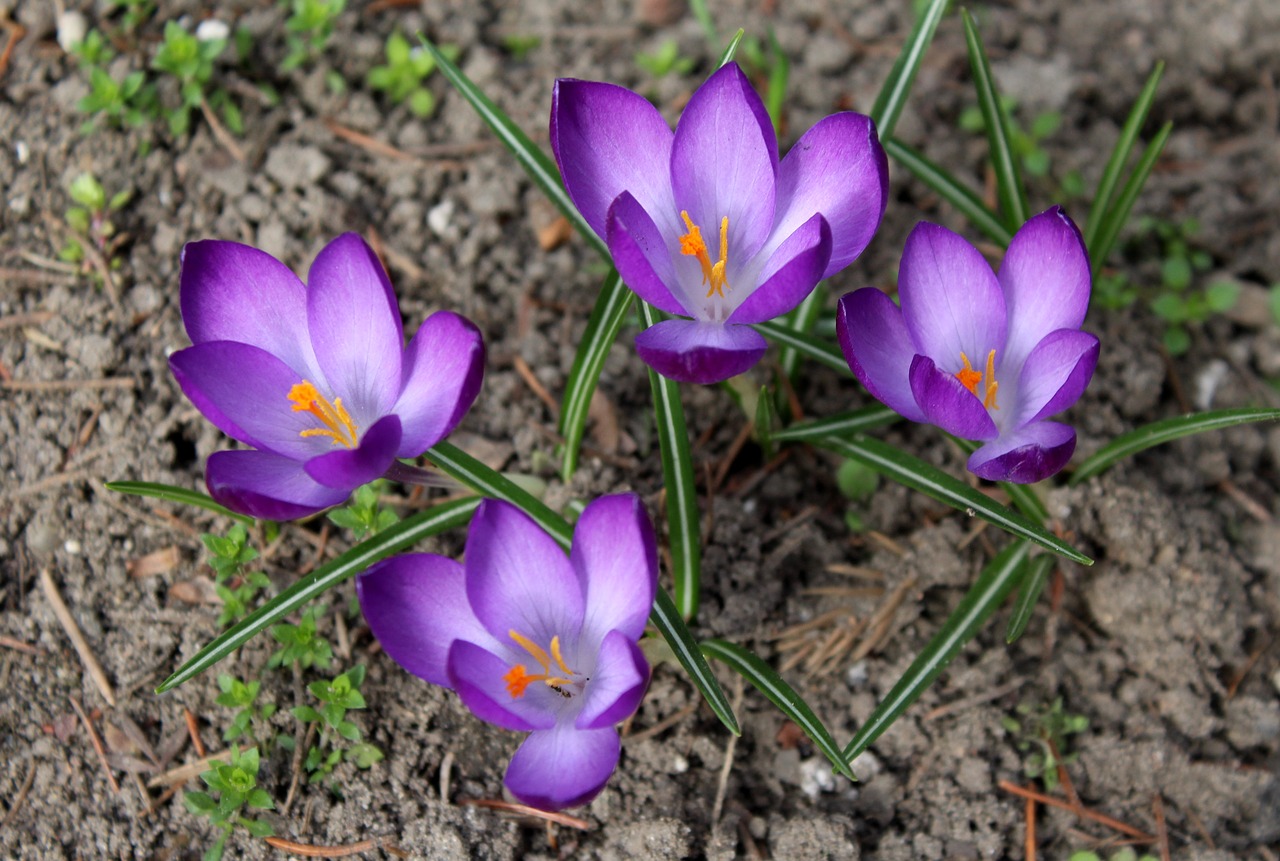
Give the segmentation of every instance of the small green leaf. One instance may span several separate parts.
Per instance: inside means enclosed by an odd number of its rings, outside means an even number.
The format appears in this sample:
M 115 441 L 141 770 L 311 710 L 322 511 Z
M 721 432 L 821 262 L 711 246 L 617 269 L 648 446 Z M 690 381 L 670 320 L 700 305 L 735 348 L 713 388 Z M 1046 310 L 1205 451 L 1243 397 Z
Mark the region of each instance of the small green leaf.
M 270 824 L 264 820 L 245 819 L 241 818 L 240 822 L 254 837 L 261 838 L 269 837 L 274 835 L 274 829 Z
M 258 809 L 274 809 L 274 802 L 269 793 L 264 790 L 259 788 L 252 791 L 249 795 L 246 803 L 251 807 Z
M 85 207 L 92 212 L 100 212 L 106 208 L 106 196 L 105 191 L 99 181 L 91 173 L 80 173 L 70 184 L 69 193 L 73 200 Z
M 741 646 L 717 638 L 702 643 L 701 648 L 704 653 L 725 663 L 762 693 L 809 737 L 840 773 L 852 780 L 857 779 L 842 757 L 840 749 L 829 731 L 808 705 L 790 685 L 762 659 Z
M 1046 581 L 1056 562 L 1055 557 L 1045 554 L 1036 557 L 1025 564 L 1025 572 L 1021 578 L 1021 585 L 1006 633 L 1006 643 L 1012 644 L 1023 634 L 1031 618 L 1036 603 Z
M 204 815 L 217 808 L 217 804 L 209 794 L 198 791 L 188 791 L 184 793 L 183 801 L 185 805 L 190 812 L 197 815 Z
M 1205 291 L 1205 297 L 1209 308 L 1212 312 L 1221 314 L 1233 308 L 1237 303 L 1241 290 L 1240 284 L 1229 281 L 1215 281 L 1208 285 Z
M 744 29 L 739 28 L 722 53 L 717 64 L 717 69 L 733 61 L 733 60 L 745 33 Z

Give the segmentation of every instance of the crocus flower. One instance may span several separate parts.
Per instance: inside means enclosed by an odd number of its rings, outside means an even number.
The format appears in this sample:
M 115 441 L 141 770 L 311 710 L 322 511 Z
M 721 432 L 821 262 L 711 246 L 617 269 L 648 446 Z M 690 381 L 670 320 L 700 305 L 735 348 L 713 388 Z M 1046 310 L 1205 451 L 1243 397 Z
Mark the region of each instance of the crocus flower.
M 1072 456 L 1077 438 L 1072 427 L 1045 419 L 1075 404 L 1089 382 L 1098 360 L 1099 340 L 1081 329 L 1091 290 L 1090 266 L 1084 244 L 1074 223 L 1057 207 L 1031 218 L 1012 238 L 997 276 L 980 253 L 964 239 L 943 227 L 921 222 L 909 236 L 901 260 L 898 286 L 901 309 L 882 291 L 866 287 L 841 298 L 837 318 L 838 337 L 850 368 L 871 394 L 909 420 L 935 424 L 955 436 L 985 443 L 969 457 L 968 468 L 983 479 L 1030 483 L 1059 471 Z
M 349 232 L 333 240 L 315 257 L 306 286 L 286 266 L 261 250 L 229 241 L 198 241 L 184 247 L 181 270 L 181 311 L 193 347 L 172 354 L 169 364 L 184 393 L 217 428 L 252 449 L 218 452 L 208 458 L 205 481 L 212 496 L 226 507 L 256 517 L 275 520 L 298 518 L 343 502 L 354 488 L 400 468 L 397 457 L 416 457 L 454 429 L 477 395 L 483 372 L 483 344 L 478 330 L 466 319 L 442 310 L 425 320 L 406 349 L 396 297 L 378 259 L 358 235 Z
M 433 554 L 404 555 L 380 562 L 358 576 L 357 589 L 363 613 L 383 649 L 405 669 L 429 682 L 456 690 L 464 705 L 483 720 L 511 730 L 531 732 L 508 765 L 506 787 L 523 802 L 547 810 L 586 804 L 601 790 L 618 762 L 621 744 L 614 725 L 635 712 L 648 684 L 648 666 L 638 646 L 656 591 L 657 564 L 655 538 L 643 506 L 635 495 L 604 496 L 588 505 L 577 523 L 569 556 L 521 510 L 503 501 L 485 500 L 478 509 L 469 528 L 464 564 Z
M 658 111 L 642 96 L 613 84 L 564 79 L 555 84 L 550 127 L 551 144 L 568 192 L 590 226 L 603 238 L 625 283 L 641 298 L 665 312 L 689 318 L 664 321 L 641 333 L 635 341 L 640 357 L 658 372 L 674 380 L 699 383 L 719 382 L 753 367 L 768 346 L 748 324 L 769 320 L 794 308 L 823 279 L 847 266 L 862 252 L 878 226 L 886 204 L 887 163 L 870 118 L 856 113 L 836 113 L 812 127 L 780 162 L 775 132 L 762 102 L 736 64 L 727 64 L 714 73 L 692 96 L 673 134 Z

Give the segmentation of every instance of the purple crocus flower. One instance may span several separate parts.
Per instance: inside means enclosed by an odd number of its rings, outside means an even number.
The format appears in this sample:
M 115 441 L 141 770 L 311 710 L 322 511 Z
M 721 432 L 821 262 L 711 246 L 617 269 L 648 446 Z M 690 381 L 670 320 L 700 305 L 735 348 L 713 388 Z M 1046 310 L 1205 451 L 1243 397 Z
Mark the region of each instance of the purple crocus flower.
M 482 378 L 484 352 L 480 333 L 467 319 L 439 311 L 425 320 L 406 349 L 395 292 L 375 255 L 359 236 L 350 232 L 333 240 L 316 257 L 305 286 L 288 267 L 264 252 L 235 242 L 207 240 L 184 246 L 181 270 L 181 311 L 193 347 L 173 353 L 169 364 L 184 393 L 217 428 L 253 449 L 218 452 L 208 458 L 205 481 L 212 496 L 226 507 L 259 518 L 286 521 L 344 502 L 352 490 L 399 468 L 397 457 L 416 457 L 454 429 L 477 395 Z
M 931 223 L 919 223 L 907 240 L 899 269 L 900 308 L 880 290 L 866 287 L 841 298 L 836 321 L 839 339 L 850 368 L 871 394 L 909 420 L 934 424 L 956 436 L 985 443 L 970 456 L 967 468 L 983 479 L 1033 483 L 1062 469 L 1075 449 L 1076 435 L 1070 426 L 1045 420 L 1075 403 L 1089 382 L 1098 360 L 1099 340 L 1080 329 L 1090 300 L 1091 278 L 1087 253 L 1077 227 L 1057 206 L 1027 221 L 1011 240 L 997 277 L 979 251 L 955 233 Z
M 551 143 L 568 192 L 590 226 L 606 241 L 620 276 L 638 296 L 663 311 L 689 318 L 663 321 L 635 339 L 640 358 L 664 376 L 683 382 L 712 383 L 743 372 L 757 363 L 768 345 L 748 324 L 769 320 L 794 308 L 823 279 L 844 268 L 862 252 L 877 228 L 886 205 L 887 163 L 870 118 L 851 112 L 830 115 L 811 128 L 780 162 L 775 132 L 762 102 L 737 64 L 726 64 L 694 92 L 673 134 L 659 112 L 642 96 L 612 84 L 561 78 L 555 85 L 550 127 Z
M 404 555 L 380 562 L 358 576 L 357 589 L 363 613 L 385 651 L 405 669 L 429 682 L 454 689 L 465 705 L 481 719 L 511 730 L 531 732 L 509 763 L 504 782 L 513 795 L 529 805 L 552 810 L 587 803 L 603 788 L 619 759 L 620 740 L 614 726 L 636 710 L 649 682 L 649 668 L 637 644 L 655 597 L 657 573 L 656 538 L 639 498 L 626 494 L 602 497 L 587 506 L 577 524 L 569 556 L 521 510 L 506 502 L 486 499 L 476 511 L 469 530 L 464 564 L 433 554 Z

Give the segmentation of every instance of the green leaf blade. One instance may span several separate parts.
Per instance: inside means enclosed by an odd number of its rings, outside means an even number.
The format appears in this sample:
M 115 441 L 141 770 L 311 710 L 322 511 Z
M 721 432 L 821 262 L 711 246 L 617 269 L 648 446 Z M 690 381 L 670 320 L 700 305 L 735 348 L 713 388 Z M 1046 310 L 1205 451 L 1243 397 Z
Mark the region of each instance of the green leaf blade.
M 889 407 L 879 404 L 849 411 L 822 419 L 794 423 L 786 428 L 773 432 L 771 436 L 773 441 L 808 442 L 831 436 L 841 437 L 888 425 L 898 421 L 901 417 Z
M 918 18 L 890 72 L 877 96 L 870 113 L 882 142 L 890 138 L 909 95 L 912 85 L 947 7 L 949 0 L 931 0 L 928 6 Z
M 1021 578 L 1021 585 L 1007 629 L 1005 638 L 1007 644 L 1011 644 L 1021 637 L 1025 631 L 1048 576 L 1056 563 L 1054 557 L 1047 555 L 1041 555 L 1026 563 L 1026 571 Z
M 253 525 L 254 518 L 234 512 L 218 503 L 210 497 L 198 491 L 160 483 L 129 481 L 116 481 L 103 484 L 108 489 L 120 493 L 161 499 L 167 501 L 198 507 L 230 518 L 245 525 Z
M 840 773 L 852 780 L 856 779 L 830 732 L 800 695 L 769 665 L 756 655 L 739 645 L 713 638 L 701 644 L 702 653 L 725 663 L 765 696 L 809 737 Z
M 997 184 L 997 193 L 1006 226 L 1014 231 L 1027 220 L 1028 206 L 1018 159 L 1013 150 L 1007 114 L 1000 101 L 983 44 L 972 16 L 967 9 L 961 12 L 974 82 L 987 133 Z
M 716 679 L 698 645 L 682 619 L 676 606 L 665 590 L 659 587 L 650 617 L 650 621 L 664 638 L 698 690 L 727 729 L 736 736 L 742 734 L 738 722 L 726 695 Z
M 752 324 L 754 329 L 772 342 L 794 350 L 801 355 L 852 378 L 852 373 L 843 355 L 838 347 L 774 321 Z
M 1114 204 L 1102 218 L 1093 247 L 1089 248 L 1093 279 L 1097 278 L 1129 217 L 1131 210 L 1164 148 L 1173 127 L 1172 122 L 1166 122 L 1148 145 Z
M 1012 232 L 976 193 L 943 168 L 910 147 L 895 139 L 889 139 L 884 142 L 886 153 L 949 202 L 976 227 L 1004 249 L 1012 239 Z

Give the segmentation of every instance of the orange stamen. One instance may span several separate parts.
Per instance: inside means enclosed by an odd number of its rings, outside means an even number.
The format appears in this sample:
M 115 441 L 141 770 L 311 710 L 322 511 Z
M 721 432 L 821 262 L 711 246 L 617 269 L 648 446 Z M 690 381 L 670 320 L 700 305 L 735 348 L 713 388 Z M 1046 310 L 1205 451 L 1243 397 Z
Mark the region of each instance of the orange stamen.
M 551 654 L 526 637 L 513 630 L 509 630 L 509 636 L 538 662 L 543 672 L 535 675 L 529 675 L 524 665 L 515 665 L 502 677 L 512 698 L 521 698 L 531 682 L 540 681 L 565 696 L 571 696 L 561 688 L 575 684 L 570 677 L 577 674 L 567 666 L 563 658 L 558 635 L 552 637 L 550 644 Z M 553 660 L 566 677 L 551 675 L 551 665 Z
M 314 385 L 305 379 L 291 388 L 288 395 L 293 411 L 304 411 L 310 413 L 325 426 L 300 431 L 301 437 L 325 436 L 330 438 L 334 444 L 349 448 L 356 447 L 358 440 L 358 430 L 353 420 L 343 406 L 341 398 L 336 398 L 331 402 L 317 391 Z
M 709 284 L 707 297 L 714 295 L 724 297 L 724 290 L 729 288 L 726 278 L 726 270 L 728 250 L 728 216 L 722 218 L 720 229 L 719 260 L 713 264 L 699 227 L 694 223 L 686 211 L 682 210 L 681 217 L 688 231 L 679 238 L 681 255 L 696 257 L 703 273 L 703 283 Z
M 982 380 L 983 374 L 971 367 L 969 359 L 965 353 L 961 352 L 963 368 L 954 375 L 961 383 L 962 385 L 972 393 L 977 394 L 976 388 L 978 383 Z
M 998 387 L 998 383 L 995 378 L 995 355 L 996 351 L 992 349 L 987 357 L 986 370 L 986 382 L 985 395 L 983 401 L 984 407 L 988 409 L 1000 409 L 996 403 L 996 398 Z

